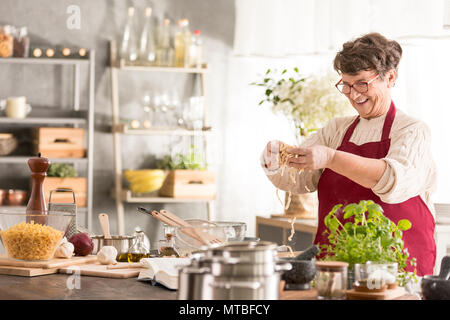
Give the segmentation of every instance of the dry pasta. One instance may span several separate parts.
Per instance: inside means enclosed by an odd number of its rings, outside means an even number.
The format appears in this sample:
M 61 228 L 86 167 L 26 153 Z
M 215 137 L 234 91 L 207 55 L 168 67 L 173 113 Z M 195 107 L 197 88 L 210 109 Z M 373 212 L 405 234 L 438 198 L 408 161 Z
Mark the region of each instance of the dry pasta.
M 48 260 L 52 258 L 55 251 L 64 234 L 62 231 L 58 231 L 51 227 L 34 223 L 32 220 L 31 223 L 22 222 L 11 227 L 9 229 L 0 231 L 0 235 L 3 243 L 10 257 L 23 260 Z
M 295 177 L 298 170 L 300 172 L 304 170 L 302 169 L 297 169 L 290 167 L 286 166 L 290 158 L 297 157 L 297 155 L 291 154 L 287 152 L 287 148 L 288 149 L 292 147 L 286 144 L 282 143 L 280 145 L 279 155 L 278 159 L 281 171 L 281 176 L 283 176 L 286 169 L 289 171 L 289 176 L 293 184 L 297 183 L 296 182 Z M 291 199 L 292 195 L 290 191 L 286 191 L 288 192 L 288 199 L 285 205 L 283 203 L 280 198 L 278 193 L 279 189 L 277 188 L 276 192 L 278 198 L 282 205 L 284 205 L 284 209 L 286 210 L 290 207 Z

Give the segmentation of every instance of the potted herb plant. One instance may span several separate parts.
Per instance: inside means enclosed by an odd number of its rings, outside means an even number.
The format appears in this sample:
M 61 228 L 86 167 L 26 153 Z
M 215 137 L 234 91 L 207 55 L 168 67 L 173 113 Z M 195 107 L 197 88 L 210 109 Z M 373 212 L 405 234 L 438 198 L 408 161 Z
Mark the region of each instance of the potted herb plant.
M 398 274 L 399 285 L 404 286 L 408 281 L 412 280 L 417 281 L 416 274 L 416 270 L 408 273 L 405 269 L 408 263 L 412 266 L 416 265 L 415 258 L 409 259 L 409 254 L 402 238 L 403 232 L 411 228 L 411 222 L 406 219 L 399 220 L 396 224 L 384 215 L 382 207 L 371 200 L 364 200 L 357 203 L 352 203 L 347 205 L 342 209 L 344 222 L 341 222 L 338 218 L 342 204 L 336 204 L 325 218 L 324 223 L 327 228 L 324 232 L 328 235 L 329 244 L 320 245 L 321 255 L 324 255 L 323 260 L 343 261 L 349 263 L 349 285 L 353 283 L 353 273 L 355 264 L 363 264 L 369 261 L 379 263 L 390 263 L 394 262 L 398 263 L 399 276 Z
M 216 191 L 215 184 L 215 173 L 206 169 L 208 168 L 204 163 L 203 157 L 191 146 L 189 154 L 178 153 L 173 156 L 167 155 L 161 160 L 157 162 L 157 168 L 168 171 L 162 186 L 159 190 L 159 195 L 161 196 L 179 198 L 190 198 L 213 199 L 215 198 Z

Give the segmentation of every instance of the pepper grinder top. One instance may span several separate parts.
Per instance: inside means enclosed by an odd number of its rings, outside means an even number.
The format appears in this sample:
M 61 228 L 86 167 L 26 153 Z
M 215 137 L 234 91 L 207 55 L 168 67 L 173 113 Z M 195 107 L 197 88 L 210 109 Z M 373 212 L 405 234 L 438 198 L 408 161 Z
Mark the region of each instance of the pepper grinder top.
M 32 188 L 26 211 L 28 213 L 34 213 L 45 214 L 47 211 L 47 206 L 45 200 L 43 186 L 43 182 L 50 164 L 49 159 L 42 157 L 40 152 L 37 157 L 29 158 L 28 162 L 31 172 L 32 184 Z

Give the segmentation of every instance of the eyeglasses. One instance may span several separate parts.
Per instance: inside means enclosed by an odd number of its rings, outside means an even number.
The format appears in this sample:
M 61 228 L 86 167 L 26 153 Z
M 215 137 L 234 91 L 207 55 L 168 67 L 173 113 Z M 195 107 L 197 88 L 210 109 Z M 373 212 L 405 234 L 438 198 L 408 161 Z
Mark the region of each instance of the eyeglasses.
M 378 74 L 377 76 L 365 82 L 364 81 L 360 81 L 356 82 L 352 85 L 347 84 L 342 82 L 342 78 L 335 86 L 341 93 L 346 94 L 350 94 L 351 90 L 351 88 L 354 88 L 354 90 L 360 93 L 367 93 L 369 84 L 375 80 L 380 76 Z

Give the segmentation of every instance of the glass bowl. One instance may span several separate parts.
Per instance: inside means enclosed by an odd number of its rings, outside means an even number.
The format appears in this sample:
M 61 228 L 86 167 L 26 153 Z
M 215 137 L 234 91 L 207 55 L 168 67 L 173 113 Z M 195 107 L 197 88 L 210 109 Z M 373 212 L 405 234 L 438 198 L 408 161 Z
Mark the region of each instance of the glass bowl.
M 236 241 L 243 241 L 244 239 L 247 228 L 246 223 L 242 222 L 224 221 L 208 221 L 196 219 L 188 219 L 184 221 L 189 223 L 190 227 L 175 227 L 164 224 L 164 234 L 166 239 L 170 233 L 172 236 L 174 249 L 182 256 L 186 256 L 195 251 L 203 250 L 209 247 L 217 246 L 219 244 L 214 244 L 206 245 L 189 235 L 189 230 L 195 230 L 195 232 L 202 232 L 220 239 L 225 243 Z
M 60 242 L 65 235 L 71 222 L 75 215 L 65 212 L 50 211 L 45 214 L 31 214 L 0 211 L 0 238 L 8 257 L 14 259 L 32 261 L 43 261 L 52 259 L 57 248 Z

